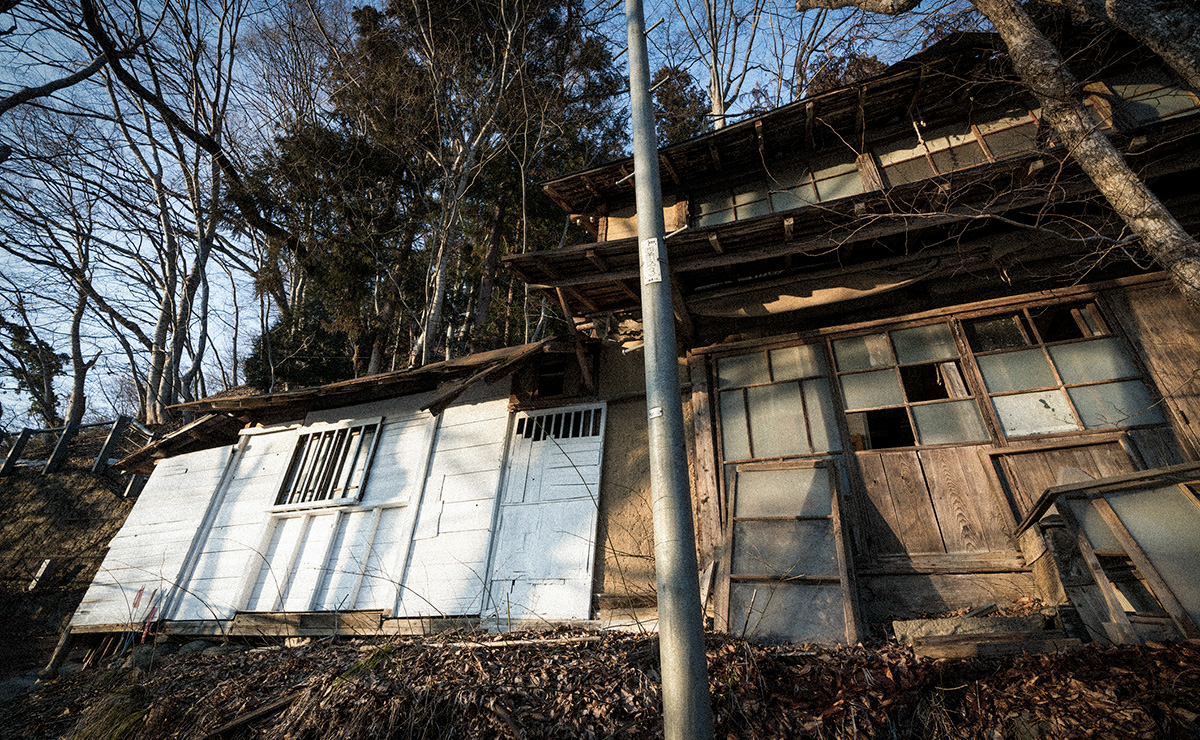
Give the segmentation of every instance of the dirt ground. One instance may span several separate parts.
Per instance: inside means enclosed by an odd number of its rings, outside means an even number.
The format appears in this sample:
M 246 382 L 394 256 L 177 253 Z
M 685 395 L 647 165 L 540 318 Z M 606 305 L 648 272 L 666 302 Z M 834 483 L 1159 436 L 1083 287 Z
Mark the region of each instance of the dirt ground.
M 292 645 L 145 644 L 121 659 L 43 684 L 0 707 L 0 738 L 279 738 L 320 740 L 338 738 L 651 738 L 662 737 L 657 642 L 653 636 L 564 632 L 548 634 L 453 635 L 382 642 L 338 639 L 292 641 Z M 927 660 L 893 644 L 877 650 L 757 646 L 727 637 L 708 637 L 709 677 L 717 738 L 844 738 L 1026 740 L 1033 738 L 1200 738 L 1200 645 L 1190 643 L 1117 648 L 1092 645 L 1073 653 L 984 660 Z

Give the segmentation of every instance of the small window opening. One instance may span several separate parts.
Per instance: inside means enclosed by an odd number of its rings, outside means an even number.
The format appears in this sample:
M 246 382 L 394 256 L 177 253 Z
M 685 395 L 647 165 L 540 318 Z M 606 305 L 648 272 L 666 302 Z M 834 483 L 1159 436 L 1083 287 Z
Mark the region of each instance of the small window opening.
M 1144 578 L 1127 554 L 1097 553 L 1097 558 L 1105 575 L 1111 582 L 1126 613 L 1154 616 L 1166 616 L 1166 613 L 1146 583 Z
M 906 447 L 915 445 L 915 439 L 905 408 L 890 408 L 846 414 L 852 445 L 857 451 L 897 447 Z
M 562 395 L 565 391 L 567 364 L 565 360 L 545 360 L 541 365 L 538 373 L 537 390 L 536 397 L 543 398 Z
M 1053 342 L 1092 337 L 1107 333 L 1101 326 L 1098 319 L 1099 313 L 1095 311 L 1094 304 L 1075 304 L 1077 305 L 1054 306 L 1038 312 L 1031 311 L 1033 323 L 1044 342 Z
M 908 402 L 918 402 L 952 398 L 963 398 L 969 396 L 956 361 L 950 361 L 900 367 L 900 374 Z

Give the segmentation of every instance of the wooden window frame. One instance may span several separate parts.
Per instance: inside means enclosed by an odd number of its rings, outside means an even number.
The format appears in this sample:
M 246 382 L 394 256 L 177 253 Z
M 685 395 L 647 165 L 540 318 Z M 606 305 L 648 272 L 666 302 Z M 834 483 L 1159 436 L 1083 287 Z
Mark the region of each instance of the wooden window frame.
M 275 512 L 320 507 L 353 505 L 360 500 L 367 486 L 375 452 L 382 434 L 383 416 L 367 419 L 347 420 L 335 423 L 321 423 L 304 427 L 298 436 L 282 482 L 276 494 L 270 511 Z M 360 474 L 356 472 L 360 457 L 363 461 Z M 363 440 L 368 429 L 371 434 L 370 440 Z M 313 446 L 314 440 L 318 446 L 314 453 Z

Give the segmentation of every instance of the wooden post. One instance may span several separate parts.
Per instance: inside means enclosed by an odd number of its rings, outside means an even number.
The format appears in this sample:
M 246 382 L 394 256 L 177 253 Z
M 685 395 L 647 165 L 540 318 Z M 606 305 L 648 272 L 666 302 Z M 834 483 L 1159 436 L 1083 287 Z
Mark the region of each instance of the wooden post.
M 115 450 L 131 419 L 126 416 L 118 416 L 114 422 L 106 439 L 92 467 L 92 474 L 98 474 L 107 468 L 109 458 Z
M 14 468 L 34 430 L 25 427 L 18 436 L 8 454 L 2 467 L 0 467 L 0 475 L 7 475 L 11 473 Z
M 64 628 L 54 651 L 47 665 L 38 672 L 39 677 L 46 679 L 55 677 L 61 664 L 67 653 L 71 643 L 72 634 L 71 627 Z
M 61 434 L 50 457 L 47 461 L 42 471 L 42 474 L 53 473 L 59 468 L 66 457 L 70 443 L 79 428 L 79 423 L 69 423 L 64 426 Z

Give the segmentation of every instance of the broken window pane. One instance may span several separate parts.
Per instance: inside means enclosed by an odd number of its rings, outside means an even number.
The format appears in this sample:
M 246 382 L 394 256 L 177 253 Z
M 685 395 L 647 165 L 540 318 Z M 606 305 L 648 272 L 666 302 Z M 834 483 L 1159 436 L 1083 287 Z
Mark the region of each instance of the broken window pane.
M 759 458 L 809 453 L 807 432 L 805 428 L 800 388 L 797 383 L 779 384 L 753 387 L 746 390 L 750 422 L 753 457 Z
M 842 389 L 846 408 L 851 409 L 896 405 L 904 403 L 904 399 L 895 369 L 886 369 L 877 371 L 841 376 Z
M 1071 388 L 1068 392 L 1078 411 L 1081 419 L 1087 429 L 1165 423 L 1165 419 L 1158 406 L 1146 387 L 1141 381 L 1131 380 L 1121 382 Z
M 1054 306 L 1031 310 L 1032 320 L 1043 342 L 1055 342 L 1090 337 L 1100 333 L 1093 323 L 1084 319 L 1084 315 L 1088 310 L 1086 306 L 1074 305 Z
M 961 375 L 958 371 L 956 362 L 945 362 L 906 366 L 899 368 L 906 397 L 910 403 L 943 399 L 954 397 L 961 397 L 966 394 L 957 392 L 962 386 Z
M 1069 384 L 1136 376 L 1139 372 L 1129 359 L 1119 341 L 1114 338 L 1101 339 L 1056 346 L 1049 348 L 1050 354 L 1064 382 Z
M 827 516 L 831 514 L 831 490 L 829 472 L 824 468 L 792 468 L 768 470 L 738 470 L 734 517 L 770 517 Z
M 837 340 L 833 342 L 833 347 L 837 368 L 841 371 L 859 370 L 892 365 L 893 361 L 891 350 L 886 335 L 882 334 L 874 334 Z
M 818 354 L 818 345 L 800 345 L 773 350 L 769 352 L 772 374 L 775 381 L 793 380 L 803 378 L 825 375 L 824 359 Z
M 1029 333 L 1022 316 L 1018 314 L 992 317 L 962 322 L 970 346 L 976 352 L 981 352 L 1022 347 L 1031 344 Z
M 914 445 L 915 441 L 905 408 L 892 408 L 847 414 L 847 423 L 853 448 L 858 451 L 896 447 L 908 447 Z
M 831 524 L 828 520 L 807 521 L 786 520 L 782 521 L 735 521 L 733 525 L 733 549 L 731 571 L 733 575 L 757 575 L 781 577 L 796 576 L 838 576 L 835 543 Z
M 723 450 L 723 458 L 727 460 L 746 459 L 750 457 L 749 440 L 745 407 L 742 390 L 721 392 L 719 400 L 720 406 Z
M 803 391 L 813 452 L 841 451 L 840 434 L 835 419 L 835 414 L 828 381 L 825 377 L 802 381 Z
M 891 336 L 898 360 L 902 364 L 926 362 L 957 357 L 958 353 L 948 326 L 944 324 L 931 324 L 931 325 L 893 331 Z
M 913 417 L 921 444 L 946 444 L 958 442 L 987 441 L 988 435 L 974 401 L 966 400 L 912 407 Z
M 992 398 L 1004 432 L 1007 436 L 1018 436 L 1073 431 L 1079 428 L 1066 399 L 1061 391 L 1053 390 Z
M 718 358 L 717 363 L 718 388 L 726 388 L 770 382 L 765 355 L 760 352 L 750 354 Z
M 982 357 L 977 358 L 980 370 L 988 390 L 993 393 L 1056 386 L 1057 382 L 1042 349 L 1035 348 L 1020 351 Z

